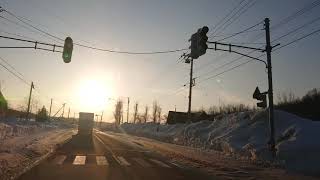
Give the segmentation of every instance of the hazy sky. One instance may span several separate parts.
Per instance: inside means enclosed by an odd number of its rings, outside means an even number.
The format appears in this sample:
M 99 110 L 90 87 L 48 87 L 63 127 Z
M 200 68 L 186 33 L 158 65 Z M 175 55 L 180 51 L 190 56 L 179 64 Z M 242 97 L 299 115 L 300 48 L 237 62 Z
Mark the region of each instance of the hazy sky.
M 137 100 L 141 108 L 147 104 L 151 106 L 153 100 L 157 100 L 166 112 L 176 106 L 178 111 L 187 111 L 187 89 L 175 93 L 188 81 L 189 65 L 178 61 L 182 52 L 156 55 L 135 55 L 115 54 L 96 51 L 74 46 L 73 56 L 70 64 L 63 63 L 61 54 L 31 49 L 0 49 L 0 56 L 6 60 L 29 81 L 34 81 L 37 90 L 34 94 L 34 98 L 38 100 L 48 108 L 51 97 L 55 101 L 53 112 L 58 109 L 62 102 L 66 102 L 73 112 L 83 111 L 100 112 L 104 110 L 107 115 L 103 120 L 110 120 L 114 101 L 107 98 L 130 97 L 132 106 Z M 155 51 L 185 48 L 189 47 L 188 39 L 199 28 L 205 25 L 212 29 L 232 9 L 242 0 L 201 0 L 197 1 L 187 0 L 174 1 L 170 0 L 93 0 L 89 1 L 79 0 L 0 0 L 0 5 L 15 14 L 30 20 L 33 25 L 62 38 L 71 36 L 75 42 L 108 49 L 127 51 Z M 257 85 L 262 91 L 267 89 L 267 76 L 263 63 L 253 62 L 217 77 L 202 83 L 197 82 L 244 62 L 249 59 L 244 58 L 223 68 L 216 68 L 240 56 L 208 50 L 206 54 L 195 61 L 195 76 L 200 76 L 196 81 L 193 97 L 193 110 L 221 103 L 238 103 L 253 104 L 252 93 Z M 312 88 L 319 87 L 320 66 L 319 55 L 319 47 L 320 33 L 273 53 L 274 92 L 276 97 L 281 92 L 291 90 L 299 97 Z M 252 0 L 256 3 L 229 26 L 210 40 L 217 40 L 231 33 L 235 33 L 262 21 L 266 17 L 271 18 L 271 26 L 280 22 L 284 19 L 314 0 Z M 1 87 L 11 106 L 15 107 L 24 103 L 24 99 L 28 95 L 29 87 L 0 67 L 0 74 Z M 274 39 L 320 16 L 320 5 L 287 23 L 271 31 L 271 38 Z M 34 32 L 0 18 L 0 34 L 10 36 L 6 32 L 22 35 L 41 41 L 59 44 L 64 42 L 56 42 L 38 32 Z M 265 41 L 262 23 L 254 31 L 236 36 L 224 41 L 234 43 L 258 43 L 245 45 L 256 47 L 262 46 Z M 320 21 L 308 26 L 293 34 L 274 42 L 283 44 L 320 28 Z M 0 39 L 0 46 L 16 45 L 18 46 L 29 45 L 24 43 Z M 2 12 L 1 16 L 17 22 L 12 16 Z M 253 56 L 258 56 L 262 53 L 256 52 Z M 253 41 L 261 33 L 260 39 Z M 249 51 L 239 49 L 244 53 Z

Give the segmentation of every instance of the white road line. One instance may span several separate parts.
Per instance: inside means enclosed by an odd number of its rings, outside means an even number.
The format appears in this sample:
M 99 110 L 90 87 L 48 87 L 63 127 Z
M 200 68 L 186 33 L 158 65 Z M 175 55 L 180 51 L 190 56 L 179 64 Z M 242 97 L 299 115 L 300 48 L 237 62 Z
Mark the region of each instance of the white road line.
M 65 160 L 67 157 L 66 155 L 58 155 L 53 159 L 53 163 L 56 164 L 62 165 Z
M 86 160 L 86 156 L 76 156 L 73 162 L 73 165 L 84 165 Z
M 151 167 L 152 165 L 143 159 L 137 158 L 133 158 L 134 162 L 135 161 L 140 165 L 144 167 Z
M 125 166 L 129 166 L 132 165 L 121 156 L 118 156 L 117 158 L 120 165 Z
M 96 159 L 97 165 L 108 165 L 108 162 L 105 156 L 96 156 Z
M 170 166 L 158 160 L 154 159 L 148 159 L 151 161 L 155 163 L 160 166 L 168 168 L 172 168 Z

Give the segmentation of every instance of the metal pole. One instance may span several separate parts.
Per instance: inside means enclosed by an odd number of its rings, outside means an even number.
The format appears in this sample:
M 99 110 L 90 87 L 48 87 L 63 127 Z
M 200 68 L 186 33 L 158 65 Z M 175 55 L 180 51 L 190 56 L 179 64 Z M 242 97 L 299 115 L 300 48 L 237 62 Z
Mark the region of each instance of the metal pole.
M 188 111 L 188 121 L 191 122 L 191 107 L 192 95 L 193 79 L 193 58 L 192 58 L 190 63 L 191 63 L 190 73 L 190 77 L 189 90 L 189 96 Z
M 52 105 L 53 99 L 51 98 L 50 106 L 49 115 L 49 119 L 51 117 Z
M 34 85 L 32 81 L 29 94 L 28 103 L 27 111 L 26 118 L 27 122 L 29 119 L 30 107 L 32 92 L 33 87 L 34 89 Z
M 272 47 L 270 41 L 270 27 L 269 29 L 270 23 L 269 25 L 270 21 L 269 18 L 265 18 L 265 23 L 266 41 L 266 51 L 267 55 L 268 73 L 268 84 L 269 88 L 268 90 L 269 108 L 269 117 L 270 135 L 270 139 L 269 141 L 270 145 L 270 149 L 275 157 L 276 154 L 275 144 L 275 138 L 274 115 L 273 96 L 273 92 L 272 73 L 271 55 Z
M 129 109 L 130 99 L 129 96 L 127 100 L 128 100 L 127 104 L 128 102 L 127 111 L 127 122 L 128 124 L 129 113 Z

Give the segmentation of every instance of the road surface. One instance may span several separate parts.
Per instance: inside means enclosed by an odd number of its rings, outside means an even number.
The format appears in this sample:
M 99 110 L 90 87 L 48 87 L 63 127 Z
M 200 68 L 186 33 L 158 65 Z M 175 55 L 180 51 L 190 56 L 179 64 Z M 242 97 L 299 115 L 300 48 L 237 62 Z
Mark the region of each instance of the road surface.
M 116 139 L 116 137 L 95 131 L 92 137 L 88 138 L 78 136 L 74 136 L 70 141 L 61 147 L 51 156 L 18 178 L 20 180 L 56 180 L 60 179 L 85 180 L 155 180 L 190 180 L 199 179 L 203 180 L 210 179 L 218 179 L 202 173 L 195 169 L 189 169 L 182 167 L 166 158 L 147 149 L 139 148 L 128 143 Z

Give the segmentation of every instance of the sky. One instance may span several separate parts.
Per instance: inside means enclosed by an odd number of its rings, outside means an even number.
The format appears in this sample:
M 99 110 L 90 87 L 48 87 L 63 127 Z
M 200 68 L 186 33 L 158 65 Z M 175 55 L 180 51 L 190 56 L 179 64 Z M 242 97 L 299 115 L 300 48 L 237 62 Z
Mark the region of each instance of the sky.
M 31 0 L 27 1 L 17 0 L 0 0 L 0 6 L 20 17 L 24 18 L 29 23 L 49 33 L 64 39 L 68 36 L 72 37 L 73 41 L 81 44 L 120 51 L 145 52 L 189 48 L 189 37 L 199 28 L 205 26 L 209 27 L 209 40 L 214 41 L 243 30 L 258 23 L 261 24 L 247 32 L 228 39 L 222 42 L 238 44 L 254 47 L 264 47 L 265 39 L 262 20 L 267 17 L 271 19 L 271 27 L 280 22 L 281 26 L 277 28 L 271 28 L 271 41 L 320 16 L 320 5 L 294 18 L 286 24 L 281 21 L 315 0 L 308 0 L 303 1 L 295 0 L 245 0 L 242 4 L 248 3 L 253 5 L 242 14 L 232 18 L 233 22 L 228 26 L 216 32 L 211 31 L 220 26 L 219 22 L 234 8 L 239 4 L 242 0 L 201 0 L 197 1 L 185 0 L 95 0 L 88 1 L 80 0 Z M 184 84 L 188 83 L 190 65 L 178 60 L 183 52 L 165 54 L 139 55 L 118 54 L 92 50 L 77 46 L 74 46 L 71 64 L 64 64 L 60 53 L 29 49 L 0 49 L 0 57 L 6 60 L 29 82 L 33 81 L 36 87 L 32 98 L 38 101 L 39 107 L 44 105 L 48 108 L 50 104 L 50 99 L 53 98 L 53 113 L 58 110 L 62 103 L 66 103 L 66 107 L 71 109 L 71 114 L 82 111 L 98 113 L 105 112 L 104 121 L 112 121 L 112 113 L 116 99 L 120 98 L 124 100 L 130 96 L 131 112 L 135 101 L 139 103 L 141 113 L 146 105 L 152 106 L 154 100 L 158 101 L 165 113 L 175 108 L 179 111 L 186 111 L 188 102 L 188 88 L 183 88 Z M 198 77 L 193 92 L 192 109 L 208 108 L 213 105 L 219 105 L 233 103 L 240 103 L 253 105 L 257 102 L 251 98 L 256 85 L 263 91 L 267 90 L 267 75 L 264 65 L 258 61 L 254 61 L 208 80 L 204 80 L 248 60 L 244 58 L 220 68 L 224 64 L 240 56 L 239 55 L 211 50 L 207 50 L 207 53 L 194 61 L 194 76 Z M 320 74 L 319 48 L 320 32 L 272 53 L 274 92 L 276 98 L 279 93 L 291 91 L 297 96 L 303 96 L 308 90 L 320 87 L 318 78 Z M 2 92 L 7 98 L 11 107 L 18 108 L 25 104 L 29 92 L 30 86 L 15 77 L 0 66 L 0 79 Z M 0 15 L 12 21 L 0 18 L 0 35 L 15 37 L 19 35 L 48 43 L 63 44 L 63 42 L 44 35 L 24 25 L 5 12 L 1 12 Z M 272 43 L 284 44 L 320 28 L 320 20 L 300 30 Z M 0 46 L 30 46 L 30 44 L 8 40 L 0 39 Z M 242 49 L 234 49 L 245 54 L 250 51 Z M 255 52 L 253 56 L 257 57 L 265 53 Z M 261 59 L 266 60 L 264 55 Z

